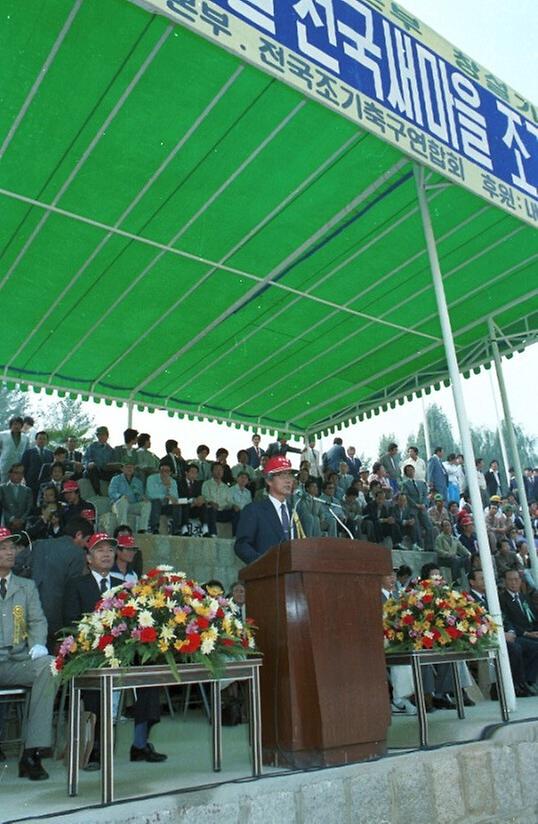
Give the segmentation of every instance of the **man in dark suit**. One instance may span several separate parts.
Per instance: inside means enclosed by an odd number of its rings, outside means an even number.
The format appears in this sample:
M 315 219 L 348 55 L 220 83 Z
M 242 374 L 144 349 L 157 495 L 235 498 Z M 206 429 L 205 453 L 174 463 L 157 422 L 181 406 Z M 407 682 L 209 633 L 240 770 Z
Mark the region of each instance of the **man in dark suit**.
M 209 535 L 208 524 L 208 515 L 206 502 L 202 495 L 202 483 L 198 479 L 198 465 L 189 463 L 186 467 L 186 476 L 178 481 L 178 494 L 179 498 L 186 498 L 190 502 L 181 506 L 181 535 L 187 535 L 189 531 L 188 523 L 190 519 L 198 519 L 202 525 L 202 535 Z
M 502 490 L 499 470 L 499 466 L 497 460 L 492 460 L 490 463 L 489 469 L 485 474 L 486 487 L 489 498 L 493 496 L 502 496 Z
M 1 509 L 3 513 L 4 525 L 13 531 L 24 529 L 33 506 L 33 498 L 32 491 L 22 483 L 24 475 L 24 471 L 23 464 L 13 464 L 9 471 L 9 479 L 7 483 L 0 485 L 0 495 Z
M 514 629 L 518 638 L 529 638 L 538 643 L 538 621 L 531 605 L 526 595 L 521 592 L 521 577 L 519 571 L 514 569 L 506 569 L 503 574 L 505 589 L 498 595 L 504 620 Z
M 280 455 L 282 456 L 286 456 L 287 452 L 301 453 L 302 449 L 290 446 L 288 443 L 288 438 L 287 434 L 283 433 L 279 435 L 278 441 L 271 443 L 268 448 L 266 453 L 268 457 L 272 457 Z
M 266 462 L 263 472 L 268 491 L 267 498 L 249 504 L 241 511 L 236 532 L 235 553 L 247 564 L 256 560 L 272 547 L 297 536 L 297 524 L 289 507 L 287 499 L 293 494 L 294 474 L 289 460 L 281 455 L 276 455 Z
M 65 600 L 65 623 L 71 625 L 79 621 L 83 614 L 93 612 L 104 593 L 114 587 L 124 585 L 123 579 L 111 577 L 110 570 L 114 564 L 116 541 L 105 533 L 95 533 L 88 541 L 88 563 L 91 574 L 82 576 L 72 581 Z M 156 752 L 153 746 L 148 740 L 149 728 L 160 720 L 159 688 L 138 689 L 134 715 L 135 728 L 133 744 L 130 751 L 130 760 L 154 763 L 166 760 L 166 755 Z M 94 691 L 87 691 L 83 696 L 85 708 L 99 716 L 99 695 Z M 90 760 L 91 770 L 99 767 L 99 744 L 97 739 Z
M 35 437 L 35 446 L 25 451 L 21 460 L 24 470 L 24 476 L 26 485 L 32 490 L 34 502 L 36 502 L 40 483 L 40 473 L 44 464 L 52 464 L 54 457 L 52 451 L 47 448 L 48 442 L 48 434 L 44 431 L 39 431 Z
M 414 513 L 418 523 L 422 529 L 423 535 L 418 543 L 428 551 L 433 550 L 433 527 L 428 512 L 428 490 L 425 482 L 415 480 L 415 467 L 411 464 L 404 465 L 404 481 L 402 487 L 402 492 L 406 495 L 409 508 Z
M 246 450 L 248 457 L 248 463 L 253 469 L 257 469 L 259 467 L 262 456 L 266 454 L 264 450 L 260 448 L 260 443 L 261 439 L 259 434 L 254 434 L 252 437 L 252 445 Z
M 537 694 L 536 681 L 538 674 L 538 622 L 528 599 L 521 591 L 521 577 L 519 571 L 515 569 L 505 569 L 503 576 L 505 589 L 499 592 L 499 597 L 515 689 L 517 697 L 524 697 Z M 472 588 L 476 590 L 476 583 L 469 578 Z
M 165 442 L 166 455 L 160 459 L 160 466 L 166 466 L 170 467 L 171 473 L 171 477 L 178 482 L 185 477 L 186 467 L 186 462 L 181 453 L 177 440 L 170 439 Z
M 18 553 L 15 571 L 31 578 L 37 587 L 42 607 L 48 623 L 47 645 L 50 652 L 54 654 L 54 649 L 57 642 L 56 634 L 64 625 L 64 603 L 72 580 L 83 575 L 86 568 L 86 543 L 93 531 L 91 524 L 85 518 L 77 517 L 67 522 L 61 537 L 37 541 L 32 548 L 27 547 Z

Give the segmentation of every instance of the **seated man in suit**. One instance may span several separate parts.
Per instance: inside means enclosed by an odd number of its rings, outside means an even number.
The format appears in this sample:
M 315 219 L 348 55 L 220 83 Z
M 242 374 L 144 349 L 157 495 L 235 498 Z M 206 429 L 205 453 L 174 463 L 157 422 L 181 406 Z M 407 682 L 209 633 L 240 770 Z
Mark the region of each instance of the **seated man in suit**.
M 247 564 L 256 560 L 273 546 L 296 537 L 302 529 L 298 516 L 296 520 L 286 501 L 293 494 L 294 475 L 290 461 L 282 455 L 276 455 L 266 461 L 263 471 L 268 493 L 264 499 L 249 504 L 241 511 L 236 532 L 235 553 Z
M 538 643 L 538 620 L 527 596 L 521 593 L 522 577 L 518 569 L 506 569 L 503 576 L 505 589 L 499 593 L 499 600 L 504 620 L 515 632 L 517 637 L 528 639 L 534 643 Z
M 181 535 L 188 535 L 189 531 L 189 519 L 198 519 L 202 525 L 202 535 L 209 535 L 207 512 L 207 508 L 205 500 L 201 493 L 202 483 L 198 479 L 198 466 L 194 463 L 187 464 L 185 478 L 180 480 L 178 484 L 179 498 L 188 500 L 188 504 L 183 504 L 181 508 Z
M 0 486 L 0 494 L 1 506 L 3 513 L 4 524 L 13 531 L 24 529 L 33 506 L 33 498 L 32 491 L 22 483 L 24 475 L 24 469 L 22 463 L 17 463 L 12 465 L 9 471 L 9 478 L 8 482 Z
M 91 573 L 72 580 L 65 601 L 65 625 L 73 625 L 86 613 L 93 612 L 103 594 L 114 587 L 123 585 L 123 580 L 112 576 L 110 572 L 115 562 L 115 549 L 117 541 L 104 533 L 96 533 L 88 539 L 88 563 Z M 159 688 L 138 689 L 134 718 L 135 725 L 133 742 L 130 752 L 130 761 L 160 762 L 166 760 L 167 756 L 157 752 L 148 740 L 150 727 L 160 720 Z M 85 708 L 99 716 L 99 695 L 94 691 L 88 691 L 83 694 Z M 95 769 L 99 767 L 99 742 L 97 736 L 88 768 Z M 98 723 L 95 730 L 99 730 Z
M 42 765 L 40 752 L 50 747 L 52 742 L 52 719 L 55 690 L 55 682 L 51 670 L 52 657 L 48 655 L 46 644 L 47 634 L 47 623 L 34 582 L 13 574 L 16 556 L 15 542 L 20 536 L 12 534 L 8 528 L 0 527 L 0 686 L 5 687 L 25 685 L 31 687 L 31 692 L 23 754 L 19 762 L 19 777 L 26 777 L 32 780 L 43 780 L 49 777 Z

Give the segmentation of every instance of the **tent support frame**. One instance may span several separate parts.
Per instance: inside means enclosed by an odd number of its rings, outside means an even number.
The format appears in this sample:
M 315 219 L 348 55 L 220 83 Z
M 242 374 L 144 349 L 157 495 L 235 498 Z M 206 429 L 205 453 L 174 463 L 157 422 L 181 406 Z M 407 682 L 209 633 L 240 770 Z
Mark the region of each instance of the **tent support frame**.
M 474 455 L 463 392 L 462 381 L 458 364 L 447 303 L 432 224 L 427 201 L 427 189 L 424 178 L 424 168 L 414 163 L 414 172 L 418 199 L 430 265 L 439 318 L 460 434 L 476 530 L 489 610 L 496 624 L 502 627 L 502 618 L 487 532 L 485 518 L 476 469 Z M 502 631 L 498 635 L 501 672 L 505 687 L 508 708 L 513 711 L 517 705 L 511 673 L 505 637 Z
M 532 573 L 535 583 L 538 584 L 538 561 L 530 517 L 521 464 L 519 456 L 506 388 L 497 340 L 496 329 L 493 319 L 489 317 L 488 324 L 493 358 L 502 404 L 505 423 L 518 490 L 518 498 L 522 511 L 525 529 L 525 535 L 527 543 Z

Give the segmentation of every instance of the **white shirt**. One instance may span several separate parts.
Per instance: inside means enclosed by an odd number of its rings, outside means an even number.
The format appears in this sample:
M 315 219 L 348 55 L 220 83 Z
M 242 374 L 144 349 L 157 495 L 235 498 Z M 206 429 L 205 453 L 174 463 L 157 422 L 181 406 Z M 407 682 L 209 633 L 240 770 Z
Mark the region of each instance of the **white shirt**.
M 282 512 L 281 508 L 283 504 L 285 505 L 289 516 L 289 511 L 287 505 L 286 500 L 282 501 L 279 500 L 269 494 L 267 496 L 273 505 L 277 513 L 277 516 L 282 524 Z M 290 516 L 290 537 L 292 538 L 296 537 L 295 534 L 295 527 Z
M 404 475 L 404 467 L 408 465 L 414 467 L 415 471 L 415 475 L 414 480 L 419 481 L 426 481 L 426 466 L 425 462 L 422 458 L 418 457 L 416 461 L 411 458 L 412 457 L 408 457 L 401 463 L 401 470 Z
M 107 589 L 111 589 L 110 573 L 105 576 L 99 573 L 92 569 L 91 572 L 98 585 L 100 592 L 101 590 L 101 582 L 104 577 L 107 582 Z

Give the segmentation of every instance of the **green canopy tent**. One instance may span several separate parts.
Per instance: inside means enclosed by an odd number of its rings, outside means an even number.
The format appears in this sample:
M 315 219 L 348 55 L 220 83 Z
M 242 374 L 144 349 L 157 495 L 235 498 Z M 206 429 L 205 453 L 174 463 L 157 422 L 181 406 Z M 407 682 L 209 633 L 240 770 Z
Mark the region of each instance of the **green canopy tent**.
M 0 342 L 1 377 L 8 382 L 179 414 L 301 434 L 325 432 L 450 379 L 453 384 L 490 603 L 495 616 L 499 611 L 458 371 L 469 371 L 491 360 L 491 329 L 499 358 L 537 339 L 538 198 L 533 193 L 537 179 L 518 190 L 468 161 L 478 155 L 487 166 L 479 113 L 472 108 L 476 77 L 495 90 L 496 110 L 508 118 L 504 143 L 512 141 L 520 180 L 528 157 L 516 140 L 538 136 L 534 106 L 454 49 L 460 100 L 450 97 L 452 119 L 467 117 L 465 158 L 325 72 L 312 64 L 245 24 L 245 12 L 270 31 L 268 13 L 293 7 L 270 0 L 91 0 L 3 0 L 0 30 L 0 301 L 11 317 Z M 339 19 L 328 34 L 345 36 L 343 51 L 371 67 L 375 48 L 368 25 L 396 25 L 395 43 L 411 34 L 422 40 L 416 52 L 425 72 L 447 70 L 426 47 L 431 33 L 398 5 L 387 0 L 339 0 L 367 23 L 360 35 Z M 306 50 L 306 17 L 296 20 Z M 409 53 L 402 49 L 399 57 L 404 74 Z M 243 21 L 227 11 L 242 9 Z
M 0 300 L 17 315 L 1 342 L 0 363 L 5 380 L 179 413 L 298 433 L 321 432 L 447 379 L 448 374 L 410 159 L 392 146 L 190 32 L 123 0 L 84 2 L 54 0 L 45 5 L 7 0 L 3 7 L 0 78 L 4 114 L 0 133 L 1 249 Z M 535 337 L 538 297 L 535 289 L 538 235 L 531 227 L 433 172 L 428 182 L 430 207 L 460 366 L 467 371 L 487 361 L 487 318 L 492 316 L 507 335 L 500 343 L 503 354 Z

